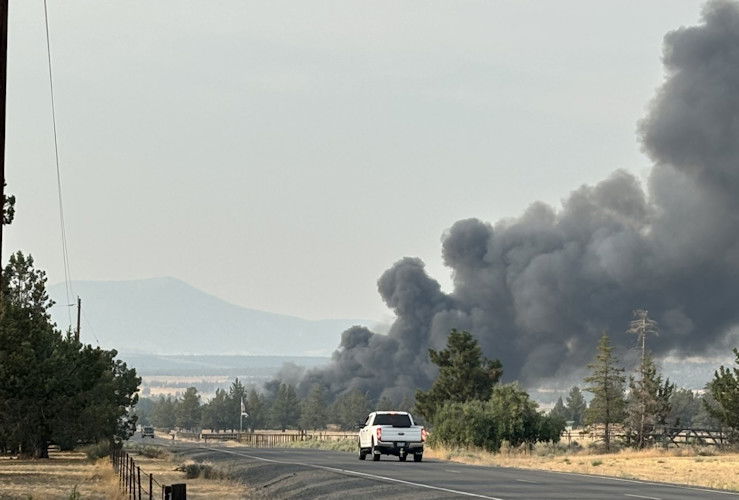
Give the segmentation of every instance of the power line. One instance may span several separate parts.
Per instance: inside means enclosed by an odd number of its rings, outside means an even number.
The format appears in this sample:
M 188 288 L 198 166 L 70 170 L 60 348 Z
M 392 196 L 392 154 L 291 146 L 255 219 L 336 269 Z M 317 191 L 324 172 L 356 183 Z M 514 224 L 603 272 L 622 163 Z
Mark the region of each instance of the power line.
M 50 35 L 48 15 L 47 0 L 43 0 L 44 12 L 46 43 L 49 78 L 54 146 L 58 197 L 63 263 L 65 282 L 66 301 L 70 304 L 71 278 L 68 247 L 64 215 L 61 178 L 57 128 L 56 117 L 54 84 L 53 82 L 52 59 L 50 45 Z M 72 324 L 71 308 L 68 308 L 68 315 L 70 329 Z

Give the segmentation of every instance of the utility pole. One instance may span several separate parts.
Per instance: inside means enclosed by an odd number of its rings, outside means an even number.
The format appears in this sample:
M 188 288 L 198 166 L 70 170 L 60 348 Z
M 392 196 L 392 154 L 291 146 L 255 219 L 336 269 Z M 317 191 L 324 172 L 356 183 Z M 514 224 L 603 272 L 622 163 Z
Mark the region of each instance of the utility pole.
M 2 268 L 2 252 L 5 200 L 5 149 L 6 123 L 7 55 L 8 21 L 8 0 L 0 0 L 0 202 L 2 214 L 0 216 L 0 273 Z
M 79 342 L 80 336 L 80 330 L 81 308 L 81 299 L 78 295 L 77 300 L 77 326 L 76 330 L 75 339 L 78 343 Z

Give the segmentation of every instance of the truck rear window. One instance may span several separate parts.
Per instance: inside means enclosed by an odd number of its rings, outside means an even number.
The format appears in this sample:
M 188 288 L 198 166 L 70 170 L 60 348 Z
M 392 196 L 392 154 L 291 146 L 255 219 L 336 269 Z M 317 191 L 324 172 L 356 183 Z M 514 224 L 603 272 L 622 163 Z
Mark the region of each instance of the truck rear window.
M 411 427 L 411 422 L 410 417 L 406 414 L 376 414 L 375 419 L 373 423 L 375 425 L 390 425 L 394 427 Z

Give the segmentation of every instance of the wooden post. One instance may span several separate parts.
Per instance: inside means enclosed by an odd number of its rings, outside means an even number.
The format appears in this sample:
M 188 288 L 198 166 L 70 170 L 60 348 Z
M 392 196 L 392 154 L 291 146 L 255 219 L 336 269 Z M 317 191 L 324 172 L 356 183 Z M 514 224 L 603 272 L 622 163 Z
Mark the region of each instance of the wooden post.
M 5 146 L 6 124 L 7 54 L 8 22 L 8 0 L 0 0 L 0 206 L 0 273 L 3 265 L 2 254 L 3 230 L 5 199 L 4 189 L 5 187 Z
M 80 329 L 81 307 L 81 299 L 78 295 L 77 300 L 77 326 L 75 335 L 75 339 L 78 343 L 80 339 Z
M 151 472 L 149 475 L 149 500 L 153 500 L 153 476 Z

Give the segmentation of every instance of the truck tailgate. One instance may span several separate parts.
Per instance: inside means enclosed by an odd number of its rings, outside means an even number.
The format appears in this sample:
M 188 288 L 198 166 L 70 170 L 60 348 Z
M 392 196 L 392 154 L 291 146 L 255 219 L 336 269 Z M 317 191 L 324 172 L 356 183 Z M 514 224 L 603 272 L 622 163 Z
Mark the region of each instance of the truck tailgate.
M 386 442 L 418 442 L 422 441 L 421 430 L 419 427 L 402 427 L 382 426 L 382 434 L 381 441 Z

